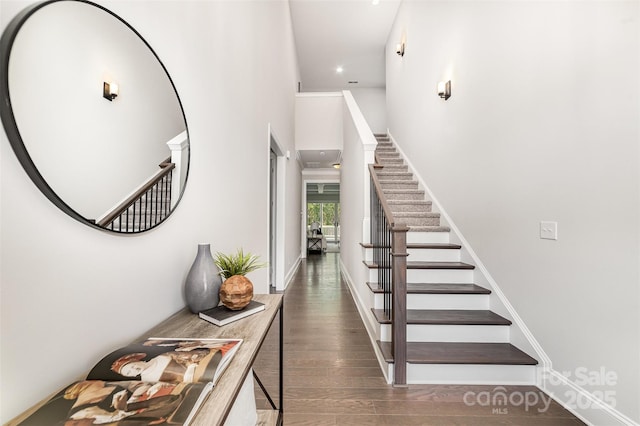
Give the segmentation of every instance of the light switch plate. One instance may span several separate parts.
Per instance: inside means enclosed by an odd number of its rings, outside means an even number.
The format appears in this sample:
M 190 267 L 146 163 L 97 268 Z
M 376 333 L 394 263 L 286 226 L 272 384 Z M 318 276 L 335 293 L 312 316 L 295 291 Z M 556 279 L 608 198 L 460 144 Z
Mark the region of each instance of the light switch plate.
M 557 233 L 557 222 L 545 221 L 540 221 L 540 238 L 545 239 L 558 240 Z

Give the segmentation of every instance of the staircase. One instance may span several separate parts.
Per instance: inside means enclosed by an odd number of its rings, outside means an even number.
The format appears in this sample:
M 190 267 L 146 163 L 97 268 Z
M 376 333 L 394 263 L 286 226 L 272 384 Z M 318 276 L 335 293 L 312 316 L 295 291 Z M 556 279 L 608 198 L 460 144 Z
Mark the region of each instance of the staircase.
M 432 212 L 431 202 L 425 199 L 425 194 L 386 135 L 376 135 L 377 142 L 376 156 L 382 167 L 376 173 L 396 222 L 406 224 L 409 228 L 407 235 L 407 339 L 407 383 L 534 384 L 536 360 L 510 343 L 511 321 L 489 310 L 491 291 L 474 283 L 474 265 L 461 262 L 461 246 L 450 242 L 450 228 L 441 225 L 439 213 Z M 373 296 L 372 313 L 378 325 L 378 346 L 387 365 L 387 377 L 392 377 L 394 361 L 391 348 L 391 323 L 383 309 L 383 291 L 377 287 L 377 265 L 372 261 L 373 245 L 364 243 L 364 263 L 369 270 L 369 287 Z
M 129 206 L 122 214 L 113 220 L 112 225 L 112 230 L 125 233 L 134 233 L 146 230 L 165 220 L 171 211 L 171 180 L 169 174 L 167 181 L 162 185 L 154 185 Z
M 170 158 L 159 164 L 160 169 L 147 181 L 120 203 L 101 218 L 96 224 L 104 228 L 121 233 L 135 233 L 144 231 L 153 227 L 166 219 L 171 212 L 172 182 L 175 165 Z

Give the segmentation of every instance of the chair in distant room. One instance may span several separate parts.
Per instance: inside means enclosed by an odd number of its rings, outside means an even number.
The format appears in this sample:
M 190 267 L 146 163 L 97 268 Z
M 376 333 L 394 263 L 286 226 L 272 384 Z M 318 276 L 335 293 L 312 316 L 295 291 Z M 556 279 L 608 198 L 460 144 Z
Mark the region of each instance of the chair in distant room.
M 316 221 L 315 221 L 311 223 L 310 227 L 311 233 L 313 237 L 318 236 L 316 235 L 321 234 L 321 230 L 320 223 Z
M 310 226 L 310 235 L 307 236 L 308 245 L 307 246 L 307 252 L 317 252 L 322 253 L 326 252 L 327 245 L 326 240 L 322 233 L 321 227 L 319 222 L 312 222 Z

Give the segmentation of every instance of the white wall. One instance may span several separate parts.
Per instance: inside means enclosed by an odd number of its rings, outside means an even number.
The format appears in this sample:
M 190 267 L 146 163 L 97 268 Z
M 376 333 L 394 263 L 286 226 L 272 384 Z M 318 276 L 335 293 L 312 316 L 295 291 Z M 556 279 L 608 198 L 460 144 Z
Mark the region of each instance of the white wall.
M 321 93 L 300 93 L 296 94 L 295 130 L 296 150 L 311 150 L 326 149 L 342 150 L 343 143 L 342 134 L 342 93 L 325 92 Z
M 370 204 L 369 183 L 370 179 L 369 164 L 375 163 L 374 153 L 377 142 L 362 113 L 359 109 L 353 96 L 346 90 L 344 96 L 343 130 L 344 142 L 343 160 L 341 170 L 341 191 L 340 195 L 341 209 L 341 238 L 340 251 L 341 271 L 345 276 L 357 305 L 365 325 L 371 335 L 375 336 L 374 321 L 373 316 L 370 310 L 360 310 L 364 307 L 372 306 L 372 294 L 367 285 L 368 277 L 368 270 L 362 263 L 364 253 L 361 243 L 370 242 L 370 219 L 369 214 Z
M 390 131 L 474 249 L 552 361 L 554 371 L 565 372 L 588 393 L 613 392 L 616 410 L 639 423 L 640 378 L 639 179 L 639 3 L 634 1 L 578 2 L 469 2 L 463 1 L 429 2 L 404 1 L 387 43 L 387 112 Z M 579 368 L 598 375 L 601 367 L 617 375 L 616 384 L 589 385 L 575 379 Z M 558 221 L 558 241 L 539 239 L 539 221 Z M 452 79 L 452 97 L 446 102 L 435 95 L 438 81 Z M 405 34 L 407 48 L 402 59 L 395 54 L 395 43 Z
M 268 126 L 270 122 L 284 149 L 293 151 L 294 99 L 298 75 L 287 2 L 161 1 L 129 2 L 116 1 L 102 2 L 136 28 L 156 51 L 171 74 L 183 103 L 191 140 L 191 167 L 183 199 L 173 215 L 157 229 L 138 235 L 126 237 L 99 231 L 74 221 L 55 207 L 35 188 L 16 160 L 3 131 L 0 136 L 1 172 L 1 342 L 1 419 L 3 423 L 83 374 L 106 352 L 141 335 L 150 327 L 184 306 L 182 284 L 200 242 L 211 243 L 213 251 L 231 251 L 240 246 L 267 259 L 268 246 L 267 193 L 263 184 L 268 178 Z M 299 255 L 299 200 L 300 172 L 295 160 L 287 162 L 287 203 L 286 264 L 292 265 Z M 0 7 L 2 27 L 29 1 L 3 2 Z M 250 274 L 257 293 L 268 292 L 267 268 Z
M 387 133 L 386 108 L 386 90 L 383 88 L 353 88 L 349 90 L 352 94 L 358 105 L 369 126 L 374 133 Z
M 140 38 L 122 23 L 101 9 L 80 2 L 59 2 L 40 9 L 21 28 L 12 48 L 9 80 L 13 110 L 20 133 L 30 155 L 40 173 L 60 198 L 85 218 L 98 219 L 159 170 L 158 165 L 171 155 L 166 143 L 185 129 L 182 111 L 172 86 L 161 65 Z M 120 95 L 112 103 L 102 97 L 103 81 L 119 83 Z
M 340 229 L 341 233 L 340 256 L 343 267 L 355 285 L 359 286 L 354 293 L 354 297 L 360 297 L 360 289 L 366 286 L 367 279 L 362 261 L 363 257 L 361 243 L 366 242 L 363 233 L 365 195 L 363 190 L 365 183 L 365 175 L 363 171 L 363 165 L 365 161 L 365 153 L 355 125 L 352 120 L 347 107 L 344 106 L 344 147 L 342 159 L 340 200 L 341 206 Z

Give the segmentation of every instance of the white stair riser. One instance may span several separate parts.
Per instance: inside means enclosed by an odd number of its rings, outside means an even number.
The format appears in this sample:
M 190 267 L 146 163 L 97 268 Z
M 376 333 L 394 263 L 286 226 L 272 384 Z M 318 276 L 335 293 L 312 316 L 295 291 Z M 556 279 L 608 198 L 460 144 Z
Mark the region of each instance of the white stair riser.
M 435 243 L 449 243 L 450 232 L 407 232 L 407 243 L 420 243 L 424 244 Z
M 409 255 L 408 260 L 411 261 L 432 261 L 436 262 L 447 261 L 457 262 L 460 261 L 460 250 L 456 249 L 408 249 L 407 251 Z M 373 260 L 373 248 L 364 248 L 364 257 L 365 261 L 372 262 Z
M 447 269 L 407 269 L 407 282 L 412 283 L 473 283 L 473 270 Z M 378 282 L 378 270 L 372 267 L 369 271 L 368 282 Z
M 407 250 L 409 257 L 406 259 L 409 261 L 450 261 L 455 262 L 460 261 L 460 249 L 411 249 L 411 248 Z
M 489 295 L 449 294 L 409 294 L 407 297 L 407 309 L 449 309 L 472 310 L 489 310 Z
M 407 364 L 407 378 L 408 384 L 476 384 L 499 385 L 535 385 L 536 381 L 536 367 L 527 365 L 489 365 L 467 364 L 462 365 L 454 364 Z M 477 401 L 471 396 L 467 397 L 469 401 Z
M 491 325 L 433 325 L 407 324 L 407 342 L 461 342 L 484 343 L 508 343 L 510 338 L 509 326 Z M 387 324 L 380 325 L 380 341 L 391 342 L 391 325 Z
M 467 294 L 407 294 L 407 309 L 447 309 L 470 310 L 489 310 L 489 295 L 483 294 L 477 294 L 473 295 Z M 374 293 L 374 309 L 384 309 L 384 294 L 380 293 Z
M 363 248 L 363 257 L 366 263 L 367 262 L 373 262 L 373 249 L 371 248 Z
M 407 269 L 407 282 L 414 283 L 473 283 L 473 270 L 457 269 Z

